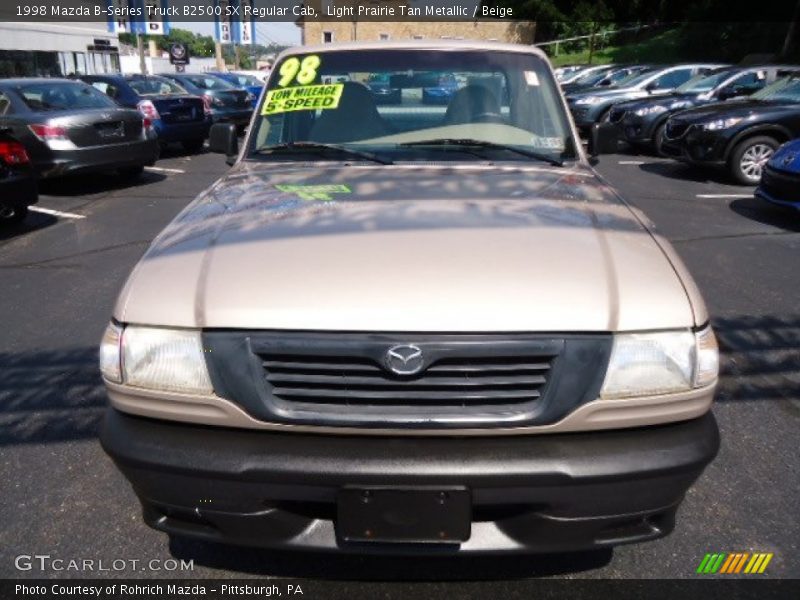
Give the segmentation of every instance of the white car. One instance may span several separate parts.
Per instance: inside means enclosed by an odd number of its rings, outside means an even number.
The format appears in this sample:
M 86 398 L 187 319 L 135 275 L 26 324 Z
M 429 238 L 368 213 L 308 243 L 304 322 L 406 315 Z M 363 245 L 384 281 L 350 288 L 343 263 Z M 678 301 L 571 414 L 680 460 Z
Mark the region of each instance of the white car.
M 253 76 L 254 77 L 265 83 L 269 77 L 271 70 L 235 70 L 230 73 Z

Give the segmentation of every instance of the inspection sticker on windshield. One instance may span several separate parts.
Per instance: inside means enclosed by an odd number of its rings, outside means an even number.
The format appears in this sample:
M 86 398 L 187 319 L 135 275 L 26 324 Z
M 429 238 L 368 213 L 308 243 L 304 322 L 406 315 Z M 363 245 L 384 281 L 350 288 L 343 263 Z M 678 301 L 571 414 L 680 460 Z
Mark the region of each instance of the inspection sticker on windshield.
M 337 108 L 342 95 L 344 84 L 339 84 L 298 86 L 268 91 L 262 110 L 262 115 L 269 115 L 294 111 L 307 110 L 324 110 Z
M 563 151 L 565 147 L 564 139 L 559 137 L 543 137 L 534 135 L 532 138 L 532 145 L 544 148 Z
M 533 87 L 539 86 L 539 82 L 538 77 L 536 72 L 532 71 L 524 71 L 524 75 L 527 85 Z

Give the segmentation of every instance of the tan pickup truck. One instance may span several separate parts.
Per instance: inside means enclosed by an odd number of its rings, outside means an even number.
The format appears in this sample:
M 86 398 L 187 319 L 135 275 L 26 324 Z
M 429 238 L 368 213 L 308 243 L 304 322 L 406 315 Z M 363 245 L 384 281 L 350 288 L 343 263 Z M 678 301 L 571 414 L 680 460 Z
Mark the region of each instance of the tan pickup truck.
M 543 552 L 595 548 L 654 539 L 670 533 L 682 496 L 718 451 L 719 437 L 711 406 L 718 375 L 718 352 L 705 307 L 691 276 L 668 243 L 592 169 L 593 156 L 614 146 L 605 127 L 596 125 L 587 157 L 544 54 L 535 48 L 488 43 L 415 41 L 297 48 L 280 55 L 241 147 L 232 124 L 212 127 L 210 148 L 228 155 L 231 171 L 197 198 L 157 237 L 123 288 L 99 352 L 110 404 L 102 435 L 103 446 L 133 485 L 149 525 L 171 534 L 275 548 L 353 552 L 438 553 Z

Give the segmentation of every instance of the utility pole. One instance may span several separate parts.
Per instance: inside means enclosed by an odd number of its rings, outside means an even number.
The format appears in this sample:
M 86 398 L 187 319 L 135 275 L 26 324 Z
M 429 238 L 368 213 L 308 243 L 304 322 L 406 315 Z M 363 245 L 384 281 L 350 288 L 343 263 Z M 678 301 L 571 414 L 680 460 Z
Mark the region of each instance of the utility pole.
M 140 72 L 143 76 L 147 74 L 147 70 L 144 49 L 144 41 L 140 33 L 136 33 L 137 51 L 138 51 L 140 67 Z
M 597 29 L 597 22 L 593 20 L 592 25 L 592 29 L 590 39 L 589 51 L 588 64 L 591 65 L 592 63 L 595 47 L 595 37 Z
M 225 65 L 222 52 L 222 45 L 220 41 L 215 41 L 215 47 L 216 67 L 217 71 L 221 72 L 225 70 Z

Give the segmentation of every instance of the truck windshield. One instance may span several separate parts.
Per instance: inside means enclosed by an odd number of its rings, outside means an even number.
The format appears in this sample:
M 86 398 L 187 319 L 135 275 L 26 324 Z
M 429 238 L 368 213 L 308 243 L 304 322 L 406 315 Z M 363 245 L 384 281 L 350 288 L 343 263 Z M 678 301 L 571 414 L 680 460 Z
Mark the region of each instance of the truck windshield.
M 248 158 L 271 157 L 280 160 L 307 160 L 310 153 L 317 160 L 352 160 L 353 150 L 392 160 L 550 160 L 558 162 L 576 157 L 571 131 L 555 83 L 544 59 L 530 53 L 477 50 L 342 50 L 286 56 L 275 67 L 259 110 L 249 148 Z M 321 144 L 335 145 L 339 152 L 320 152 Z

